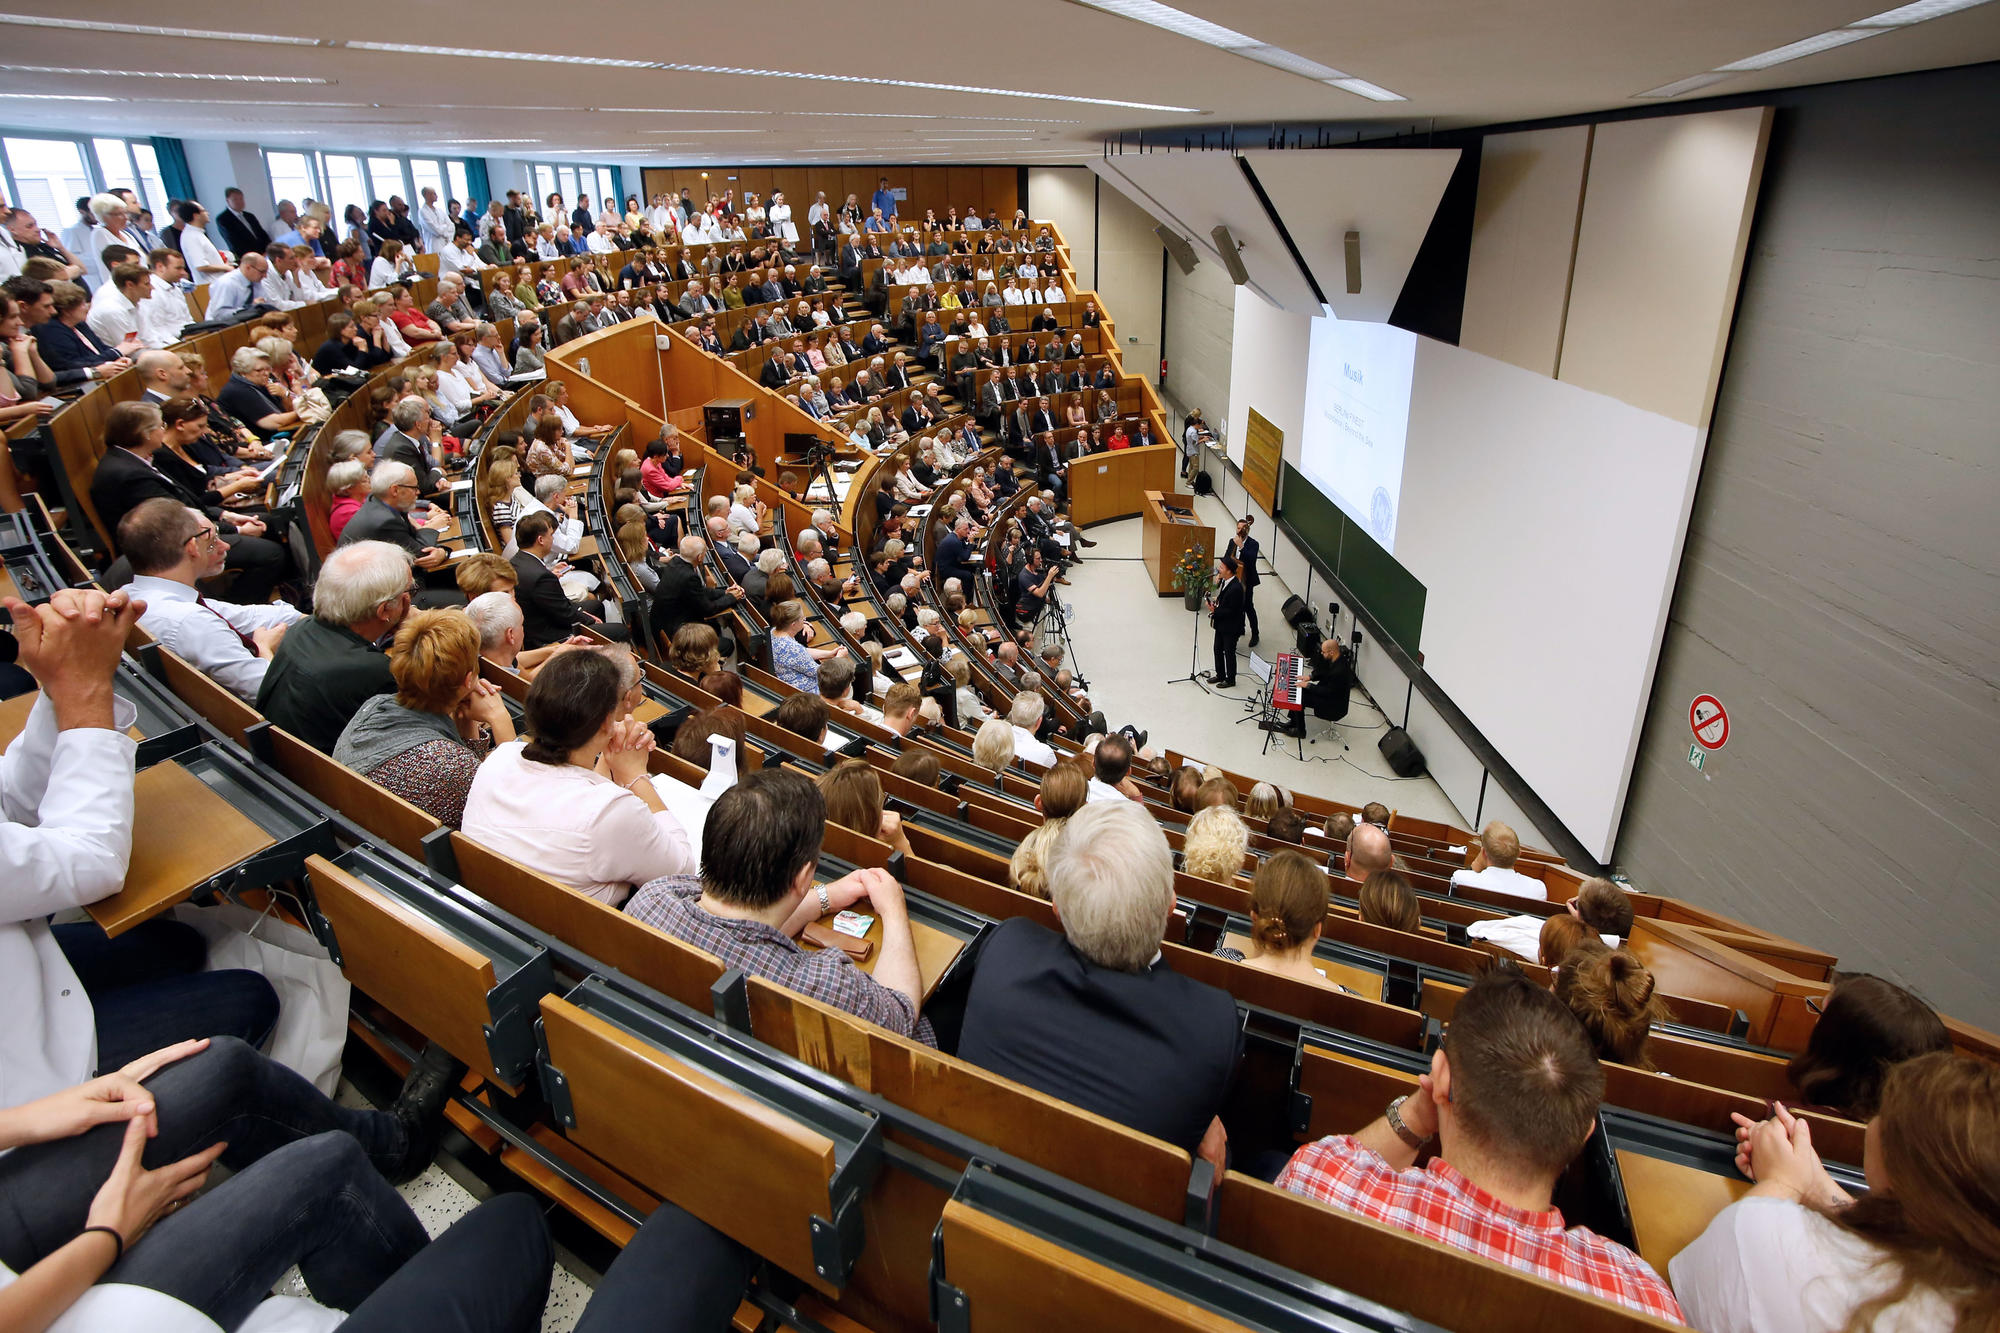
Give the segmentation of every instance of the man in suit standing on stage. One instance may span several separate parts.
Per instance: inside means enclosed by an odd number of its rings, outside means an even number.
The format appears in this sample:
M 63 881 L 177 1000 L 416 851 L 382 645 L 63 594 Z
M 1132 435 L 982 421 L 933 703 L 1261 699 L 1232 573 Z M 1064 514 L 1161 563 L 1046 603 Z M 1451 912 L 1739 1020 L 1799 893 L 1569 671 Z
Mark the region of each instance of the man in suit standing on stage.
M 1259 630 L 1254 598 L 1260 578 L 1256 565 L 1261 546 L 1251 533 L 1253 519 L 1248 514 L 1237 521 L 1235 535 L 1225 548 L 1225 554 L 1235 558 L 1240 565 L 1240 576 L 1243 589 L 1243 606 L 1249 629 L 1249 647 L 1255 647 L 1259 640 Z
M 1223 556 L 1219 561 L 1220 584 L 1208 605 L 1214 630 L 1214 669 L 1210 680 L 1220 688 L 1235 687 L 1236 647 L 1244 629 L 1246 597 L 1240 577 L 1239 563 L 1234 556 Z

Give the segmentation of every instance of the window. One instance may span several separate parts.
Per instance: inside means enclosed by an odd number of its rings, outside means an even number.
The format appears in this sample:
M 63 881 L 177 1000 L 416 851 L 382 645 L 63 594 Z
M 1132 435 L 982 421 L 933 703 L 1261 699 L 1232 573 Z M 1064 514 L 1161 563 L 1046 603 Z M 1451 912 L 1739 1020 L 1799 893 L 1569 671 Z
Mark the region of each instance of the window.
M 166 211 L 169 198 L 155 149 L 149 142 L 132 141 L 129 146 L 138 171 L 140 195 L 154 214 L 156 229 L 170 224 Z
M 558 169 L 558 189 L 565 199 L 573 204 L 578 192 L 578 181 L 576 169 L 565 166 Z
M 312 161 L 304 153 L 269 151 L 265 155 L 274 204 L 290 201 L 295 207 L 301 206 L 306 199 L 319 197 L 320 192 L 317 185 Z
M 556 192 L 556 177 L 552 167 L 545 164 L 538 164 L 533 167 L 535 183 L 536 207 L 538 212 L 545 206 L 548 196 Z
M 422 190 L 429 188 L 437 193 L 439 203 L 443 204 L 447 197 L 440 165 L 436 160 L 412 158 L 410 162 L 413 188 L 417 193 L 409 200 L 413 208 L 422 204 Z
M 470 205 L 468 179 L 466 166 L 463 161 L 454 159 L 446 162 L 447 177 L 449 182 L 449 196 L 458 200 L 463 204 Z
M 365 218 L 372 200 L 357 156 L 343 154 L 325 154 L 321 160 L 329 197 L 327 201 L 336 219 L 338 235 L 344 239 L 346 234 L 346 211 L 349 206 L 358 207 Z
M 392 195 L 402 196 L 409 203 L 411 192 L 405 178 L 403 159 L 394 157 L 369 157 L 367 163 L 371 186 L 371 198 L 387 202 Z
M 0 141 L 4 145 L 10 197 L 34 215 L 42 227 L 61 234 L 79 221 L 74 200 L 94 192 L 78 140 L 9 137 Z

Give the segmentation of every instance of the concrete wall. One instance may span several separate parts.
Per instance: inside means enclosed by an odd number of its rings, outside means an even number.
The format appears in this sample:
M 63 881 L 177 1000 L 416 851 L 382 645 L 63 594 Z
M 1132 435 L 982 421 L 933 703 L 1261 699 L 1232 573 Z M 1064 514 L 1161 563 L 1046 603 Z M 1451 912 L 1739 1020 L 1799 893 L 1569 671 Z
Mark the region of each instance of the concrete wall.
M 1967 1021 L 2000 1027 L 1993 879 L 2000 848 L 2000 418 L 2000 119 L 1990 66 L 1780 93 L 1758 215 L 1686 548 L 1617 855 L 1637 884 L 1712 905 L 1837 953 L 1845 966 L 1884 973 Z M 1690 701 L 1701 692 L 1717 695 L 1730 713 L 1730 739 L 1699 773 L 1688 764 Z
M 1200 264 L 1191 274 L 1182 274 L 1177 266 L 1169 265 L 1166 278 L 1163 353 L 1170 364 L 1163 395 L 1177 408 L 1176 419 L 1191 407 L 1200 407 L 1210 423 L 1229 421 L 1234 314 L 1238 295 L 1225 270 L 1213 262 Z
M 1098 291 L 1117 326 L 1120 351 L 1127 371 L 1156 383 L 1160 355 L 1163 249 L 1153 232 L 1154 218 L 1113 189 L 1101 189 L 1097 177 L 1085 167 L 1030 168 L 1027 209 L 1032 217 L 1054 222 L 1067 240 L 1079 285 Z

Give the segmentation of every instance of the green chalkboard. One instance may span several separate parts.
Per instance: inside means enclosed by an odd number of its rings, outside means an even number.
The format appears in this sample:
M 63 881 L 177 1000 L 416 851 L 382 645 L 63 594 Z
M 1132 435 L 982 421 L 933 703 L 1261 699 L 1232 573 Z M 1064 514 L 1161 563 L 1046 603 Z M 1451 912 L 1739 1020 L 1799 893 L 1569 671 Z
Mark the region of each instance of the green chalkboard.
M 1378 622 L 1385 634 L 1414 657 L 1419 651 L 1426 594 L 1424 586 L 1346 514 L 1289 463 L 1283 465 L 1281 500 L 1278 523 L 1326 569 L 1331 571 L 1363 609 Z

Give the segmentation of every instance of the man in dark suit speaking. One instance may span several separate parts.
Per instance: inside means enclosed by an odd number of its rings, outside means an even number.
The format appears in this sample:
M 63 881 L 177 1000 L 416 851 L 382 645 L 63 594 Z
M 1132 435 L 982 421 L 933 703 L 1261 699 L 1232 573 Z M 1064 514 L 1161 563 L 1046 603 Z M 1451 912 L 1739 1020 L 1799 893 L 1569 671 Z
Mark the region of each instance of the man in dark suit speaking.
M 1209 604 L 1211 624 L 1214 629 L 1214 659 L 1212 682 L 1223 689 L 1235 686 L 1236 648 L 1244 628 L 1246 596 L 1240 576 L 1240 566 L 1234 557 L 1224 556 L 1218 561 L 1221 582 Z
M 1236 559 L 1240 567 L 1240 577 L 1244 594 L 1244 608 L 1249 630 L 1249 646 L 1255 647 L 1259 640 L 1259 628 L 1254 596 L 1261 579 L 1256 566 L 1261 546 L 1251 533 L 1253 519 L 1247 515 L 1237 521 L 1235 533 L 1223 552 Z
M 1048 855 L 1047 886 L 1064 931 L 1061 935 L 1020 916 L 1002 923 L 982 946 L 968 993 L 958 1053 L 960 1058 L 1222 1164 L 1225 1141 L 1218 1116 L 1231 1082 L 1240 1049 L 1238 1010 L 1228 993 L 1174 972 L 1161 958 L 1162 941 L 1174 904 L 1172 855 L 1157 823 L 1139 804 L 1127 800 L 1090 803 L 1071 816 Z

